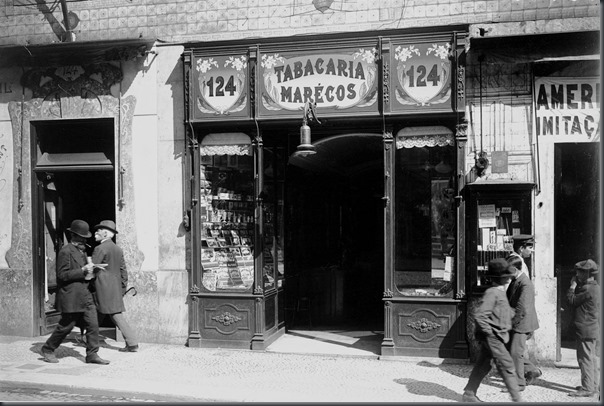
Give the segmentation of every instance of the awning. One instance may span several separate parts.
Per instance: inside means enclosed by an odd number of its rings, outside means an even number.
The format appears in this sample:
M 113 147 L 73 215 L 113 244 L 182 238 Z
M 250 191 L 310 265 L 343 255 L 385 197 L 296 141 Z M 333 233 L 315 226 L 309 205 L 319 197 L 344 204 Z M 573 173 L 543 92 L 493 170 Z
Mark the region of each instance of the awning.
M 35 45 L 18 45 L 0 46 L 0 68 L 16 66 L 34 67 L 45 66 L 43 67 L 78 65 L 83 65 L 114 61 L 134 59 L 143 55 L 152 48 L 155 40 L 143 39 L 95 42 L 87 41 L 58 43 Z
M 574 60 L 592 60 L 596 55 L 599 60 L 600 50 L 600 32 L 589 31 L 576 32 L 549 34 L 539 34 L 499 37 L 471 37 L 470 53 L 486 51 L 492 58 L 493 63 L 499 64 L 503 61 L 513 63 L 526 63 L 556 59 L 565 58 L 569 61 Z
M 200 156 L 219 155 L 252 155 L 251 144 L 251 140 L 249 136 L 243 133 L 213 133 L 205 136 L 202 140 L 200 148 Z
M 397 149 L 419 147 L 441 147 L 454 145 L 454 134 L 449 128 L 442 126 L 419 126 L 417 127 L 406 127 L 402 129 L 397 133 L 395 141 L 396 147 Z
M 113 164 L 103 152 L 91 152 L 87 153 L 43 153 L 37 162 L 34 171 L 39 172 L 48 172 L 80 170 L 113 170 Z

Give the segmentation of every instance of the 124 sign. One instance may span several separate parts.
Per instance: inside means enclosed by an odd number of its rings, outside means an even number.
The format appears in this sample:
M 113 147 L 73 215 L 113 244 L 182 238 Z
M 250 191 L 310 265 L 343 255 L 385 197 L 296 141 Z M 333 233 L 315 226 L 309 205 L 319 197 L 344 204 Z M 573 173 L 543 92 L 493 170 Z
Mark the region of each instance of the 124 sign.
M 240 111 L 245 107 L 245 93 L 247 57 L 243 56 L 236 57 L 230 56 L 231 57 L 201 58 L 197 59 L 196 64 L 196 69 L 198 73 L 199 96 L 197 99 L 197 108 L 203 113 L 219 115 L 225 115 Z
M 401 104 L 423 106 L 443 103 L 450 98 L 450 75 L 451 69 L 449 57 L 450 44 L 421 44 L 419 45 L 411 45 L 407 47 L 399 46 L 395 49 L 394 57 L 397 61 L 397 75 L 396 98 Z

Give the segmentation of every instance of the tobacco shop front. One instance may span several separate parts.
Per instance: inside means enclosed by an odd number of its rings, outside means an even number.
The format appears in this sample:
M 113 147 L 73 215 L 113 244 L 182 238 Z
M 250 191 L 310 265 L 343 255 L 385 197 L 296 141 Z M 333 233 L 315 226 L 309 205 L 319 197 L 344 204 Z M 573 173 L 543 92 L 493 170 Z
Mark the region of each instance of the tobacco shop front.
M 381 356 L 411 355 L 467 358 L 465 275 L 465 268 L 463 200 L 459 196 L 464 150 L 465 30 L 449 30 L 427 34 L 351 37 L 328 37 L 247 42 L 237 45 L 190 47 L 183 53 L 187 142 L 186 173 L 188 216 L 190 220 L 190 314 L 189 346 L 265 349 L 289 329 L 355 328 L 381 332 Z

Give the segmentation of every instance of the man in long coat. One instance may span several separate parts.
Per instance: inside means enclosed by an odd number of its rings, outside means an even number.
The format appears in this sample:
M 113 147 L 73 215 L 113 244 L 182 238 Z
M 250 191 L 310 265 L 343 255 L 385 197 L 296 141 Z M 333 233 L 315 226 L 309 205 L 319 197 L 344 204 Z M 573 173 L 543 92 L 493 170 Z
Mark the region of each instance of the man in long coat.
M 524 390 L 526 386 L 531 384 L 542 374 L 540 369 L 535 366 L 528 358 L 526 348 L 526 341 L 531 338 L 535 330 L 539 329 L 539 325 L 535 305 L 535 292 L 533 284 L 526 273 L 522 271 L 523 260 L 517 256 L 508 256 L 508 263 L 516 269 L 516 273 L 507 289 L 506 294 L 510 305 L 515 311 L 515 315 L 512 321 L 511 337 L 508 346 L 511 355 L 514 362 L 520 391 Z
M 590 259 L 576 263 L 574 269 L 576 274 L 571 280 L 571 284 L 567 293 L 567 299 L 574 310 L 574 324 L 576 329 L 577 349 L 577 359 L 581 373 L 581 384 L 576 391 L 568 394 L 573 397 L 590 397 L 599 394 L 600 379 L 597 344 L 600 338 L 600 329 L 601 289 L 595 278 L 599 272 L 597 263 Z
M 126 342 L 126 346 L 119 351 L 126 352 L 136 352 L 138 348 L 138 343 L 135 331 L 130 326 L 123 314 L 125 310 L 123 296 L 127 289 L 128 275 L 122 249 L 113 242 L 112 238 L 118 233 L 114 222 L 110 220 L 104 220 L 94 227 L 96 241 L 101 243 L 93 250 L 92 258 L 93 264 L 107 264 L 103 269 L 99 269 L 94 280 L 94 285 L 96 292 L 96 300 L 100 324 L 107 314 L 121 332 Z
M 85 250 L 87 238 L 91 237 L 88 223 L 81 220 L 73 220 L 67 231 L 71 234 L 70 242 L 61 248 L 57 256 L 57 276 L 58 290 L 56 300 L 56 309 L 61 312 L 61 318 L 56 328 L 41 349 L 44 361 L 52 363 L 59 362 L 54 353 L 76 324 L 81 325 L 86 329 L 86 363 L 106 365 L 110 362 L 98 357 L 99 343 L 99 325 L 97 317 L 97 312 L 89 286 L 89 277 L 93 271 L 92 265 L 87 264 Z

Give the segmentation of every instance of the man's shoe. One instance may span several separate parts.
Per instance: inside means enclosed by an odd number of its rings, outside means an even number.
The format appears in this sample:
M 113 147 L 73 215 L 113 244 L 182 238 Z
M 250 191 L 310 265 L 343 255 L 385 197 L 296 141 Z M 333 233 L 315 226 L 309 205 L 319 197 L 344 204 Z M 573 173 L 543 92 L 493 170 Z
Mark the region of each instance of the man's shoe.
M 568 396 L 575 397 L 590 397 L 595 395 L 595 392 L 587 391 L 582 388 L 574 392 L 569 393 Z
M 534 384 L 539 377 L 542 376 L 542 371 L 538 368 L 537 371 L 530 371 L 525 373 L 525 375 L 526 385 L 530 385 Z
M 43 349 L 41 350 L 41 354 L 42 356 L 44 361 L 50 363 L 58 363 L 59 361 L 54 354 L 54 352 L 50 352 Z
M 111 362 L 109 361 L 101 358 L 96 354 L 89 356 L 86 357 L 86 363 L 89 363 L 103 365 L 107 365 Z
M 462 397 L 462 401 L 465 402 L 469 403 L 472 402 L 484 402 L 478 398 L 475 393 L 469 392 L 464 392 L 464 393 Z
M 119 352 L 137 352 L 139 347 L 138 345 L 129 346 L 127 345 L 124 347 L 119 349 Z

